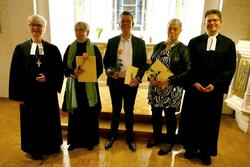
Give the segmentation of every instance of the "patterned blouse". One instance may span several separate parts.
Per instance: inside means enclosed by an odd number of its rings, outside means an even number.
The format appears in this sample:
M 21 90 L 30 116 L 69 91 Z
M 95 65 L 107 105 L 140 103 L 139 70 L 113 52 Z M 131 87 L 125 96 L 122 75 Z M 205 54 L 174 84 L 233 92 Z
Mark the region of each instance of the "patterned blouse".
M 183 88 L 177 85 L 174 85 L 170 84 L 166 87 L 164 88 L 156 86 L 149 84 L 148 101 L 149 104 L 155 107 L 166 108 L 175 108 L 177 113 L 179 111 L 180 107 L 183 90 Z M 161 51 L 159 53 L 156 57 L 156 59 L 161 60 L 159 61 L 165 65 L 165 66 L 169 68 L 170 66 L 170 56 L 171 50 L 175 45 L 170 48 L 163 47 L 165 48 Z

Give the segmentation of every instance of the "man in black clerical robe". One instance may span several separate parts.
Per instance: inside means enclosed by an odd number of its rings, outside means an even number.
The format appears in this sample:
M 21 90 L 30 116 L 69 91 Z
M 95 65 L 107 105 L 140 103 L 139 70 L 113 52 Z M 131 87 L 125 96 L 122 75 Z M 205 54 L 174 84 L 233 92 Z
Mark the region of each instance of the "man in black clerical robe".
M 222 112 L 223 98 L 224 93 L 227 93 L 230 83 L 235 71 L 236 65 L 236 51 L 234 42 L 229 38 L 219 33 L 219 29 L 221 25 L 221 12 L 217 10 L 207 10 L 205 17 L 205 23 L 206 33 L 203 34 L 190 40 L 188 46 L 190 50 L 191 56 L 192 67 L 189 87 L 187 87 L 184 99 L 182 112 L 181 112 L 179 133 L 184 147 L 186 150 L 184 157 L 188 159 L 192 158 L 199 152 L 203 164 L 207 165 L 211 164 L 211 156 L 217 156 L 217 147 L 219 132 L 221 113 Z

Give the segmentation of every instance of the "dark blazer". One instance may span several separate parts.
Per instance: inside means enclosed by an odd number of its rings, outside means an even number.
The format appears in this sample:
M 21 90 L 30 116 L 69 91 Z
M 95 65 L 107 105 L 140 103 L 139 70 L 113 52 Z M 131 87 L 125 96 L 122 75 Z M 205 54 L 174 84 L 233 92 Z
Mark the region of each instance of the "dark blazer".
M 132 35 L 131 39 L 132 41 L 133 58 L 132 59 L 132 66 L 138 67 L 139 68 L 136 78 L 138 78 L 141 80 L 143 76 L 145 71 L 143 67 L 145 66 L 146 62 L 146 51 L 145 44 L 144 40 L 141 39 Z M 114 67 L 116 65 L 117 59 L 117 51 L 118 49 L 121 36 L 119 35 L 120 36 L 116 36 L 108 40 L 107 46 L 103 61 L 104 61 L 104 67 L 106 72 L 110 67 Z M 107 75 L 108 76 L 107 83 L 109 85 L 111 77 Z
M 217 40 L 216 47 L 215 51 L 206 51 L 208 35 L 207 34 L 203 34 L 190 40 L 188 46 L 190 50 L 192 63 L 192 79 L 190 84 L 195 84 L 193 83 L 198 82 L 205 86 L 211 83 L 219 90 L 224 91 L 222 92 L 227 93 L 230 83 L 235 71 L 236 65 L 236 52 L 235 45 L 233 41 L 227 37 L 220 34 L 217 35 Z

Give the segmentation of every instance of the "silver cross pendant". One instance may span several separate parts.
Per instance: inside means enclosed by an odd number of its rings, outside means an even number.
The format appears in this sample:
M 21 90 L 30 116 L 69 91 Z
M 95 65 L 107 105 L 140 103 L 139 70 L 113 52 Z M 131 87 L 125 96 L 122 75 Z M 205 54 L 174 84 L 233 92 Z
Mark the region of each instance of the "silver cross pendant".
M 42 63 L 40 60 L 36 60 L 38 61 L 36 63 L 39 68 L 40 68 L 40 67 Z

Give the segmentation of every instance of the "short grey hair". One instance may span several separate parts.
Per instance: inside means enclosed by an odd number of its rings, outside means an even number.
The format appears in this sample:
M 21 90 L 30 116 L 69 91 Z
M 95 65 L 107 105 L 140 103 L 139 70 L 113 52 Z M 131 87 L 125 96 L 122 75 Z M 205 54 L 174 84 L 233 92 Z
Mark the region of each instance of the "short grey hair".
M 87 32 L 91 31 L 90 30 L 90 27 L 86 22 L 80 21 L 75 23 L 75 28 L 74 26 L 75 30 L 77 28 L 79 28 Z
M 37 14 L 35 15 L 30 15 L 27 19 L 27 25 L 36 24 L 42 25 L 43 31 L 44 32 L 45 32 L 47 23 L 46 19 L 42 16 Z
M 182 30 L 182 24 L 181 20 L 177 18 L 174 18 L 172 19 L 168 22 L 168 26 L 167 27 L 171 26 L 169 25 L 171 24 L 175 24 L 179 25 Z
M 46 19 L 42 16 L 37 14 L 38 15 L 32 15 L 27 18 L 27 21 L 28 25 L 33 24 L 39 24 L 43 26 L 44 27 L 46 27 L 47 23 Z

